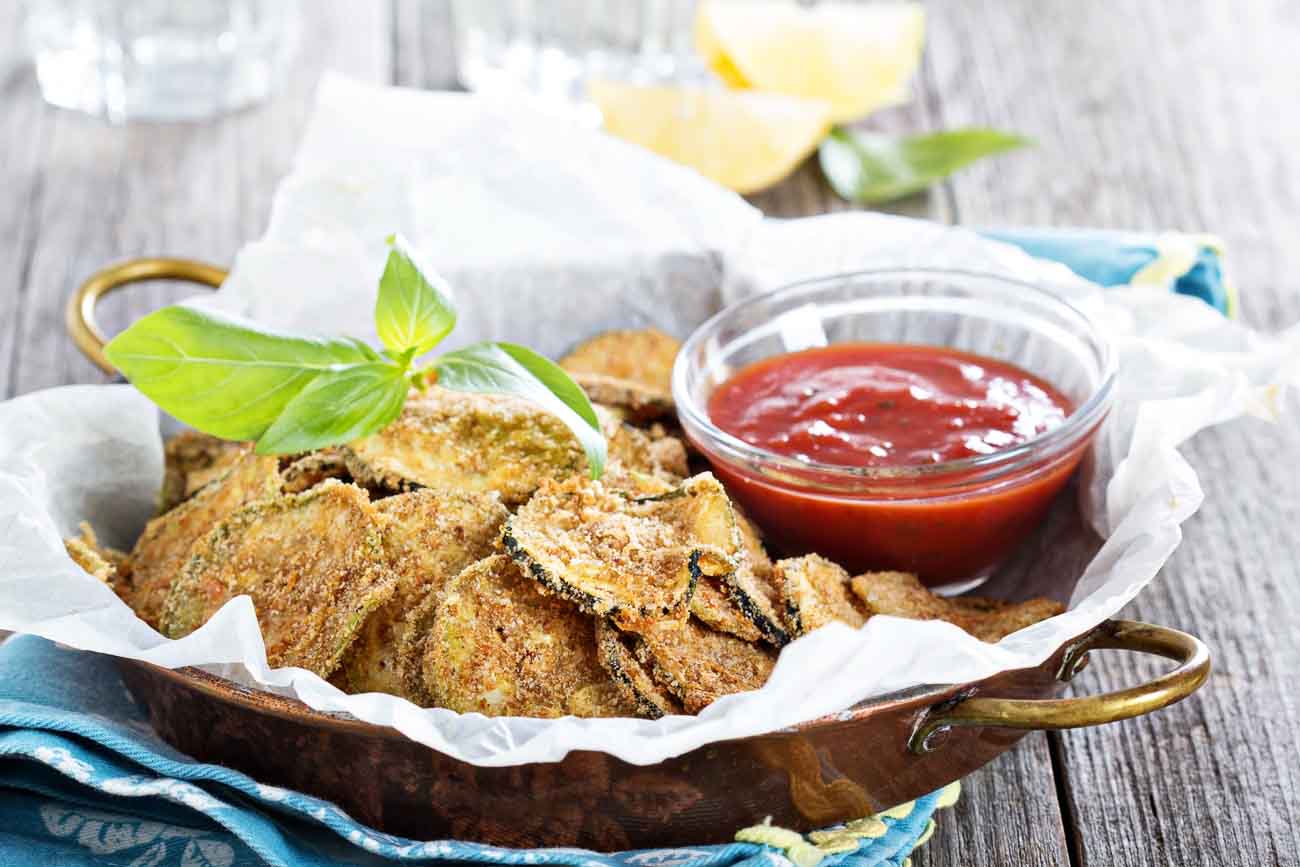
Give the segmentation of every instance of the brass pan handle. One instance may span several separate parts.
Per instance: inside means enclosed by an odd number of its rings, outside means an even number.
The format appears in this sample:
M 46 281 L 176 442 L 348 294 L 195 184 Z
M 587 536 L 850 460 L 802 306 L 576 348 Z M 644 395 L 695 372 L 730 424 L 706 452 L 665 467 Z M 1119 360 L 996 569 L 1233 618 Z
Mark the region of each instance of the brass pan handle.
M 1205 683 L 1212 666 L 1207 645 L 1191 635 L 1166 627 L 1125 620 L 1108 620 L 1084 637 L 1067 654 L 1065 676 L 1072 674 L 1087 651 L 1098 649 L 1117 649 L 1155 654 L 1181 663 L 1176 669 L 1145 684 L 1095 696 L 1045 700 L 1012 699 L 976 696 L 937 705 L 929 710 L 916 727 L 908 744 L 911 752 L 922 755 L 938 748 L 936 736 L 956 725 L 1041 730 L 1055 730 L 1091 726 L 1141 716 L 1184 699 Z
M 73 342 L 88 359 L 106 373 L 114 376 L 118 372 L 102 351 L 109 340 L 98 326 L 95 315 L 95 307 L 101 297 L 119 288 L 135 282 L 163 279 L 183 280 L 214 288 L 220 287 L 228 272 L 222 268 L 193 260 L 170 258 L 137 258 L 127 260 L 107 267 L 95 273 L 81 285 L 69 300 L 65 310 L 65 327 Z

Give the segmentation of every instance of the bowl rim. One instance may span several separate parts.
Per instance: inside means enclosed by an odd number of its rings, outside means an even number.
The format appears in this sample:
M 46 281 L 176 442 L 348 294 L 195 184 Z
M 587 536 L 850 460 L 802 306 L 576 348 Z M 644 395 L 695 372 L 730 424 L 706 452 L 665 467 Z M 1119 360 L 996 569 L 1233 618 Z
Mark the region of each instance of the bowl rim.
M 727 305 L 696 327 L 684 342 L 676 358 L 671 377 L 672 394 L 684 431 L 698 431 L 708 443 L 696 445 L 714 457 L 713 445 L 723 447 L 722 459 L 787 472 L 786 480 L 815 485 L 811 472 L 821 479 L 854 482 L 922 480 L 940 482 L 947 476 L 959 477 L 968 485 L 974 473 L 1000 475 L 1020 468 L 1028 461 L 1036 462 L 1065 452 L 1088 437 L 1110 408 L 1118 372 L 1115 348 L 1091 315 L 1068 300 L 1042 287 L 1053 281 L 1034 282 L 997 273 L 966 269 L 908 266 L 841 271 L 784 284 Z M 689 393 L 686 382 L 690 357 L 726 318 L 742 310 L 815 287 L 849 279 L 918 275 L 982 279 L 1026 290 L 1046 306 L 1054 308 L 1082 324 L 1090 341 L 1100 348 L 1100 382 L 1085 401 L 1075 406 L 1062 424 L 1024 442 L 992 453 L 928 464 L 876 467 L 857 467 L 792 457 L 753 445 L 717 427 Z

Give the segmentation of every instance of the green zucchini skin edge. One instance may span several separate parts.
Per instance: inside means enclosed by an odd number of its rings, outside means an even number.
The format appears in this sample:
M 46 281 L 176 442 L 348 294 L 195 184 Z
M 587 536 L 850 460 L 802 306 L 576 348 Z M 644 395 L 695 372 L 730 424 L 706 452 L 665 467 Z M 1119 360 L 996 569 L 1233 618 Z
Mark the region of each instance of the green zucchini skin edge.
M 613 679 L 625 686 L 634 699 L 638 712 L 650 719 L 658 719 L 668 715 L 669 710 L 665 710 L 660 704 L 637 688 L 635 678 L 627 672 L 619 653 L 619 649 L 635 658 L 637 654 L 624 645 L 620 648 L 614 647 L 615 643 L 622 645 L 623 635 L 612 624 L 606 624 L 606 637 L 598 639 L 598 650 L 607 671 Z
M 573 602 L 588 613 L 609 618 L 618 618 L 624 614 L 626 607 L 613 604 L 567 582 L 553 574 L 527 552 L 513 533 L 513 516 L 504 525 L 501 538 L 506 552 L 524 572 L 552 592 Z M 697 549 L 693 549 L 688 560 L 689 583 L 679 604 L 657 610 L 637 609 L 633 613 L 638 617 L 670 617 L 675 611 L 688 606 L 696 588 L 700 571 L 698 563 L 701 552 Z
M 747 619 L 757 628 L 766 640 L 777 648 L 781 648 L 791 641 L 791 636 L 783 627 L 765 615 L 751 596 L 735 583 L 734 574 L 724 577 L 731 598 L 743 615 Z

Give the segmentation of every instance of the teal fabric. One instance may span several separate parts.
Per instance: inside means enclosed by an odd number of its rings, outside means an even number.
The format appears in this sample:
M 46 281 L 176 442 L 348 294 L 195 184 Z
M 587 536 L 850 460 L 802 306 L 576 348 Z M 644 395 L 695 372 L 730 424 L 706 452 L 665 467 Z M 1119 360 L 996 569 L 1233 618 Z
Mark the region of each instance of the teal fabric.
M 779 849 L 749 843 L 605 854 L 573 849 L 514 850 L 454 841 L 413 841 L 384 834 L 360 825 L 332 804 L 303 794 L 261 785 L 232 769 L 200 763 L 178 752 L 157 738 L 124 687 L 111 659 L 64 649 L 34 636 L 17 636 L 0 646 L 0 867 L 59 864 L 137 864 L 155 867 L 245 867 L 249 865 L 318 865 L 391 863 L 581 865 L 588 867 L 743 867 L 790 864 Z M 824 867 L 899 867 L 927 832 L 940 793 L 922 797 L 907 817 L 883 819 L 889 830 L 881 837 L 862 840 L 856 851 L 826 856 Z
M 1138 273 L 1158 259 L 1160 235 L 1106 230 L 1080 229 L 1005 228 L 980 232 L 986 237 L 1018 246 L 1033 256 L 1062 263 L 1081 276 L 1102 286 L 1128 285 Z M 1226 275 L 1220 250 L 1196 236 L 1184 236 L 1197 246 L 1195 261 L 1175 278 L 1171 287 L 1176 292 L 1199 298 L 1226 315 L 1233 315 L 1235 302 L 1234 293 Z

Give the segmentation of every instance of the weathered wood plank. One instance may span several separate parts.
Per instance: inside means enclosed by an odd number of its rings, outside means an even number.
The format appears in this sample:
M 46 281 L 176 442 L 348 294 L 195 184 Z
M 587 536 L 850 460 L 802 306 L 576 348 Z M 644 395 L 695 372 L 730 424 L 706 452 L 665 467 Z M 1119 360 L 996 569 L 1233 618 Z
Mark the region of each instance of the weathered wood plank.
M 935 817 L 938 827 L 933 837 L 912 858 L 916 867 L 972 867 L 976 865 L 1028 867 L 1056 867 L 1068 864 L 1065 831 L 1058 805 L 1046 735 L 1037 733 L 1028 735 L 1016 748 L 962 781 L 962 797 L 952 809 L 940 811 Z
M 323 69 L 332 69 L 363 79 L 385 81 L 389 73 L 390 17 L 382 4 L 304 4 L 302 50 L 283 92 L 261 107 L 201 124 L 108 126 L 100 121 L 42 105 L 31 70 L 23 67 L 2 82 L 6 110 L 0 114 L 4 150 L 4 189 L 18 191 L 25 206 L 4 209 L 0 225 L 0 298 L 18 298 L 14 314 L 0 324 L 0 358 L 6 359 L 0 385 L 14 394 L 70 382 L 100 381 L 102 375 L 74 352 L 63 332 L 62 311 L 68 292 L 93 271 L 116 259 L 136 255 L 180 255 L 228 264 L 241 243 L 261 235 L 277 180 L 286 173 L 311 103 L 310 95 Z M 150 286 L 105 303 L 106 327 L 119 328 L 165 301 L 193 293 L 191 288 Z
M 1138 0 L 1098 4 L 970 1 L 943 5 L 933 16 L 931 51 L 943 124 L 986 123 L 1029 133 L 1041 142 L 1035 151 L 974 167 L 953 182 L 958 218 L 967 224 L 1045 224 L 1216 231 L 1226 239 L 1244 294 L 1244 318 L 1256 327 L 1277 327 L 1300 319 L 1300 251 L 1286 240 L 1300 233 L 1300 166 L 1294 158 L 1300 118 L 1281 103 L 1300 78 L 1300 22 L 1283 2 L 1236 5 L 1196 2 L 1167 6 Z M 1300 863 L 1300 846 L 1293 820 L 1300 805 L 1300 766 L 1292 749 L 1299 723 L 1292 684 L 1300 658 L 1300 640 L 1290 615 L 1300 600 L 1300 559 L 1294 533 L 1300 475 L 1300 428 L 1242 423 L 1200 435 L 1184 450 L 1201 474 L 1207 504 L 1186 526 L 1186 540 L 1158 581 L 1124 615 L 1184 628 L 1205 638 L 1216 654 L 1216 673 L 1199 696 L 1168 711 L 1127 723 L 1055 736 L 1070 827 L 1082 864 L 1117 866 Z M 1076 687 L 1088 693 L 1137 683 L 1161 668 L 1149 660 L 1100 655 Z

